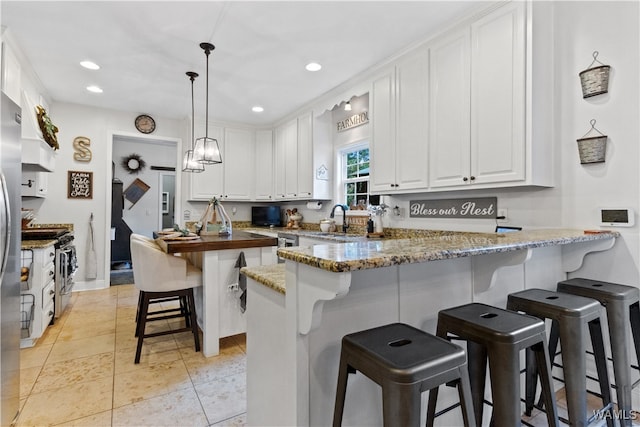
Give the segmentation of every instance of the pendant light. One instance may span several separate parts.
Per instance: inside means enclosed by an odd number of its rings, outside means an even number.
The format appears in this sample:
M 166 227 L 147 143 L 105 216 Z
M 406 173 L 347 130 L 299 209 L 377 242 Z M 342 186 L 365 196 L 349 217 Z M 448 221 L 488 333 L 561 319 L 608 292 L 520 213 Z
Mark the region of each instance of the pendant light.
M 194 151 L 194 158 L 199 162 L 203 164 L 217 164 L 222 163 L 221 153 L 216 139 L 208 137 L 208 116 L 209 74 L 209 55 L 211 51 L 215 49 L 214 45 L 210 43 L 204 42 L 199 45 L 204 50 L 206 57 L 206 104 L 205 127 L 205 136 L 196 140 Z
M 183 161 L 183 172 L 189 172 L 196 173 L 204 171 L 204 165 L 194 159 L 194 143 L 193 145 L 194 137 L 194 91 L 193 87 L 195 78 L 198 77 L 198 74 L 192 71 L 186 72 L 186 74 L 189 78 L 191 82 L 191 89 L 192 111 L 192 127 L 190 137 L 191 142 L 190 147 L 191 149 L 186 152 L 185 153 Z

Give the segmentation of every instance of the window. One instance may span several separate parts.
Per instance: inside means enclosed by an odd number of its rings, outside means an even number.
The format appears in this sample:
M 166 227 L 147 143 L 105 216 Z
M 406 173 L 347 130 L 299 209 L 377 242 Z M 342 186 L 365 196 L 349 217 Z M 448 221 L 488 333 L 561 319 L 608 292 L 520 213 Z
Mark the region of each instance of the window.
M 357 147 L 352 147 L 342 152 L 342 172 L 343 200 L 347 206 L 351 206 L 360 203 L 366 206 L 370 204 L 369 197 L 369 150 L 368 145 L 361 145 Z

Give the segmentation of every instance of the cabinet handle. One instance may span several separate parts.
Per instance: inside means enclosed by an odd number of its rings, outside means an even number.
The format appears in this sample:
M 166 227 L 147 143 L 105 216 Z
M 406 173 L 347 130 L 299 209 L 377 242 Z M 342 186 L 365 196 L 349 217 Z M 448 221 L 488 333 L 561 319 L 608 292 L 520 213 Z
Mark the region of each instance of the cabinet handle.
M 470 179 L 472 181 L 474 181 L 476 179 L 475 176 L 471 176 Z
M 48 316 L 53 316 L 54 314 L 54 312 L 50 310 L 48 314 Z
M 53 258 L 54 256 L 55 258 L 55 252 L 54 254 L 53 252 L 49 254 L 49 257 Z
M 463 177 L 463 181 L 466 182 L 468 181 L 468 178 L 467 177 Z
M 49 291 L 49 295 L 54 295 L 55 293 L 55 289 L 54 291 L 53 289 Z
M 52 276 L 54 276 L 55 272 L 54 274 L 54 271 L 49 271 L 49 275 Z

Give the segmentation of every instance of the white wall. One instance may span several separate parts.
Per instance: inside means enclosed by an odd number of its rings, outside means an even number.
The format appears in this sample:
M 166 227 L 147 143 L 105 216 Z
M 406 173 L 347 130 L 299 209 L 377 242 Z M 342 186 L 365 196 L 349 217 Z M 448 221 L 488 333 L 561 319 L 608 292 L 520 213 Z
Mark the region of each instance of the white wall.
M 60 148 L 56 158 L 56 171 L 49 176 L 47 197 L 43 200 L 23 200 L 23 206 L 36 209 L 37 223 L 74 223 L 79 269 L 76 275 L 76 289 L 109 287 L 109 279 L 105 277 L 105 265 L 107 269 L 110 256 L 106 249 L 106 237 L 110 231 L 112 135 L 143 136 L 135 130 L 134 121 L 136 114 L 96 108 L 80 105 L 54 102 L 51 106 L 50 117 L 59 128 L 58 137 Z M 67 170 L 93 171 L 93 198 L 89 200 L 67 199 Z M 94 213 L 95 246 L 98 263 L 98 278 L 94 281 L 86 281 L 85 264 L 89 234 L 89 215 Z M 180 139 L 184 130 L 181 121 L 156 117 L 157 127 L 153 139 Z M 72 141 L 77 136 L 87 136 L 91 141 L 92 159 L 89 163 L 74 161 Z

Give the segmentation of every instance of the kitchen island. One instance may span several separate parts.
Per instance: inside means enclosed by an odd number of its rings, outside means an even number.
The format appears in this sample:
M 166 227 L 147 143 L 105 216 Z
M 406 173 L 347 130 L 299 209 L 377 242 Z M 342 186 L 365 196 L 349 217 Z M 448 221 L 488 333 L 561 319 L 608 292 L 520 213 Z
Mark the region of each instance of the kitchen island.
M 619 233 L 588 234 L 580 230 L 553 229 L 499 234 L 450 232 L 427 238 L 367 241 L 278 249 L 278 255 L 286 259 L 285 266 L 248 268 L 242 270 L 248 277 L 247 358 L 247 419 L 249 425 L 330 425 L 332 420 L 341 339 L 345 334 L 393 322 L 404 322 L 434 334 L 438 310 L 470 302 L 482 302 L 504 308 L 509 293 L 532 287 L 554 289 L 557 282 L 580 268 L 587 254 L 611 249 Z M 381 425 L 381 395 L 379 387 L 361 375 L 350 376 L 344 415 L 343 425 Z M 459 411 L 453 410 L 438 420 L 438 425 L 462 425 Z M 440 394 L 439 409 L 457 400 L 457 392 L 445 388 Z
M 256 266 L 276 263 L 275 252 L 278 239 L 243 231 L 236 231 L 229 236 L 207 235 L 194 240 L 176 240 L 168 241 L 160 238 L 155 241 L 166 252 L 172 254 L 182 253 L 189 257 L 192 263 L 202 269 L 203 284 L 202 289 L 202 310 L 198 315 L 198 323 L 203 332 L 202 352 L 207 357 L 217 355 L 219 351 L 219 338 L 246 332 L 246 321 L 240 300 L 243 290 L 239 288 L 238 262 L 242 252 L 247 266 Z

